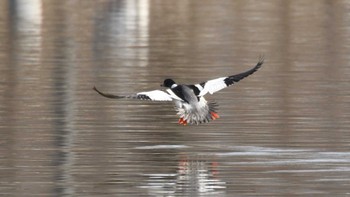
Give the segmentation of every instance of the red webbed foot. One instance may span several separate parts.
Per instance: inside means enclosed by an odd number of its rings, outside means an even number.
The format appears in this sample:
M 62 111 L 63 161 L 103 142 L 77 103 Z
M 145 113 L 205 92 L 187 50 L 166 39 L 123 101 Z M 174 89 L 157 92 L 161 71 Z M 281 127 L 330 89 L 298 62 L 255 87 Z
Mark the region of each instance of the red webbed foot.
M 180 118 L 178 122 L 180 124 L 185 125 L 183 126 L 187 125 L 187 122 L 184 118 Z
M 218 113 L 214 112 L 210 112 L 212 120 L 215 120 L 219 118 L 220 116 L 219 117 Z

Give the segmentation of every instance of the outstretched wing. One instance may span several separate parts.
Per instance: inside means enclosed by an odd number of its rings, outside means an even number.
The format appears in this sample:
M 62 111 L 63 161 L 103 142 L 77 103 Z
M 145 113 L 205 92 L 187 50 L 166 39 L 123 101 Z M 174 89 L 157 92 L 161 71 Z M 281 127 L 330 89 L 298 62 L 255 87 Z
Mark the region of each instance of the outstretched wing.
M 199 91 L 197 92 L 199 92 L 198 96 L 202 96 L 208 93 L 212 94 L 227 87 L 232 85 L 236 82 L 237 82 L 250 75 L 257 71 L 260 68 L 264 61 L 262 57 L 257 64 L 251 69 L 245 72 L 234 75 L 229 76 L 225 77 L 222 77 L 214 79 L 198 84 L 194 85 Z
M 101 95 L 105 97 L 114 99 L 129 98 L 142 100 L 159 101 L 171 101 L 173 100 L 171 96 L 172 95 L 167 94 L 167 93 L 160 90 L 156 90 L 144 92 L 140 92 L 133 95 L 121 96 L 105 93 L 104 93 L 100 91 L 95 87 L 93 87 L 94 90 Z

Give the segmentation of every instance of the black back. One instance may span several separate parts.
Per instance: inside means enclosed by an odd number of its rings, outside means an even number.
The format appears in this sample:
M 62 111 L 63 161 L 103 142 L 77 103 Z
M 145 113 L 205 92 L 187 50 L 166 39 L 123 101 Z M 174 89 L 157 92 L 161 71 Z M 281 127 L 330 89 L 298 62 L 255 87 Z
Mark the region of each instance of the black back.
M 199 98 L 196 96 L 200 93 L 199 92 L 198 88 L 193 89 L 193 88 L 191 87 L 195 85 L 186 86 L 188 85 L 178 85 L 174 88 L 171 88 L 171 89 L 174 93 L 177 96 L 183 100 L 188 103 L 196 101 L 199 101 Z M 196 95 L 196 91 L 198 92 Z

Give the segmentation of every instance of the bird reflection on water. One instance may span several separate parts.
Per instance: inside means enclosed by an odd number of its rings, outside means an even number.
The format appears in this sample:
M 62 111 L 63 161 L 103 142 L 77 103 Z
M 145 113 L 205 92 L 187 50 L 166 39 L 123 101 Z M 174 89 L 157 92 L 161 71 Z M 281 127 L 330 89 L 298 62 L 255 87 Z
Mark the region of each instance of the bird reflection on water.
M 188 156 L 184 156 L 183 158 L 179 160 L 177 168 L 176 173 L 160 174 L 144 174 L 147 178 L 146 183 L 140 187 L 148 190 L 148 195 L 175 195 L 177 194 L 194 196 L 203 195 L 221 195 L 225 194 L 226 183 L 219 178 L 219 170 L 218 172 L 219 163 L 215 161 L 209 161 L 201 159 L 192 158 Z

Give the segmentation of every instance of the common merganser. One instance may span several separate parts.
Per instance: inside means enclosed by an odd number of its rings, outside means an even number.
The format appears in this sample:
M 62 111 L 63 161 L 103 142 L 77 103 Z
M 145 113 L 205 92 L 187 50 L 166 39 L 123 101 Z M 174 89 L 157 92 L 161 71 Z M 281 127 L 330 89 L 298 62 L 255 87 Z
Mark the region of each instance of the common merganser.
M 264 61 L 262 57 L 257 64 L 251 69 L 245 72 L 229 76 L 217 78 L 193 85 L 177 85 L 173 79 L 165 79 L 161 86 L 168 88 L 165 91 L 157 90 L 142 92 L 130 95 L 122 96 L 100 92 L 96 87 L 92 87 L 96 92 L 105 97 L 114 99 L 129 98 L 142 100 L 161 101 L 172 101 L 175 103 L 175 107 L 177 114 L 180 118 L 178 123 L 184 125 L 206 123 L 220 117 L 216 111 L 218 105 L 214 102 L 209 102 L 203 97 L 208 93 L 212 94 L 218 91 L 230 86 L 255 72 L 260 68 Z

